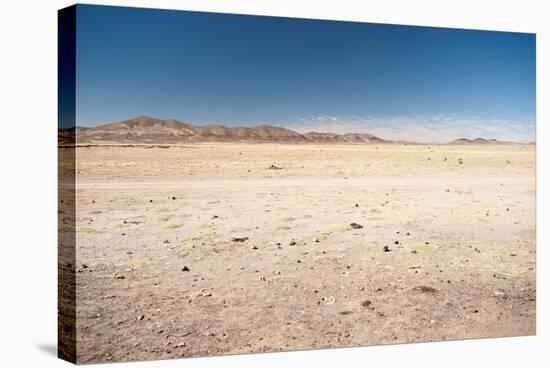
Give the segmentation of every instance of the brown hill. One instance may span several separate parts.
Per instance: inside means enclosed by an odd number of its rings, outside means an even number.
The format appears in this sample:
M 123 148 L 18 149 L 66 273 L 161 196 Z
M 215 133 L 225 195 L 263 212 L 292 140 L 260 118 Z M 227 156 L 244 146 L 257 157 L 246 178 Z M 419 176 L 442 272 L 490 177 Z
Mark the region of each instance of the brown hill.
M 508 144 L 512 142 L 505 142 L 494 139 L 489 139 L 479 138 L 479 137 L 474 139 L 462 138 L 457 139 L 449 143 L 450 144 Z
M 81 127 L 59 130 L 59 142 L 66 142 L 71 140 L 76 132 L 78 143 L 152 143 L 156 144 L 169 143 L 214 142 L 271 142 L 294 143 L 386 143 L 390 142 L 368 134 L 358 134 L 352 133 L 348 134 L 320 133 L 313 132 L 302 134 L 286 128 L 263 125 L 251 127 L 229 127 L 221 125 L 211 125 L 199 126 L 171 119 L 165 120 L 145 116 L 141 116 L 136 118 L 94 127 Z
M 82 127 L 63 129 L 59 129 L 58 137 L 59 143 L 65 145 L 75 141 L 75 135 L 79 144 L 97 144 L 101 143 L 132 144 L 140 143 L 149 144 L 178 144 L 200 142 L 263 142 L 286 143 L 339 143 L 372 144 L 394 143 L 407 144 L 416 144 L 412 142 L 384 140 L 378 137 L 364 133 L 348 133 L 344 134 L 317 132 L 300 133 L 286 128 L 263 125 L 251 127 L 229 127 L 221 125 L 209 125 L 199 126 L 173 119 L 164 120 L 145 116 L 95 127 Z M 511 144 L 494 139 L 474 138 L 476 139 L 459 138 L 447 144 Z

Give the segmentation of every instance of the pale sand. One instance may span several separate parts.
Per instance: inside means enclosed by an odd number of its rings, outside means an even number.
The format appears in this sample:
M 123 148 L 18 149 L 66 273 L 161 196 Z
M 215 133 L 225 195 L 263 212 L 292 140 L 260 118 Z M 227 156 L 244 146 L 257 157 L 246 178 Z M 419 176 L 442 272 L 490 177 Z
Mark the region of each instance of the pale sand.
M 121 147 L 78 148 L 77 216 L 60 213 L 61 236 L 77 221 L 77 349 L 79 362 L 131 360 L 411 342 L 535 334 L 535 145 L 464 146 L 344 145 L 200 144 L 167 148 Z M 248 237 L 244 242 L 234 242 L 233 237 Z M 62 159 L 71 149 L 59 150 Z M 364 226 L 353 230 L 350 222 Z M 272 164 L 282 169 L 267 169 Z M 391 252 L 382 251 L 387 244 Z

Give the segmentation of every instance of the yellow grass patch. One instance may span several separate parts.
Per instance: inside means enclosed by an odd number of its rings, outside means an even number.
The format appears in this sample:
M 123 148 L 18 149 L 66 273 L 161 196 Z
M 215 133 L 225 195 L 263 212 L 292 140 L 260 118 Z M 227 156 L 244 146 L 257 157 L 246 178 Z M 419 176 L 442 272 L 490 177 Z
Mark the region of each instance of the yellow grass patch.
M 200 228 L 210 228 L 215 227 L 215 224 L 214 224 L 210 222 L 204 222 L 199 225 Z
M 168 208 L 162 207 L 164 208 L 156 208 L 154 211 L 158 213 L 161 213 L 168 212 L 171 210 Z
M 330 224 L 326 226 L 325 227 L 325 231 L 330 232 L 334 232 L 338 231 L 341 232 L 346 231 L 351 229 L 352 228 L 348 225 L 350 224 L 344 224 L 340 223 L 338 224 Z
M 296 220 L 296 218 L 294 217 L 284 217 L 279 219 L 280 222 L 291 222 Z
M 419 252 L 431 252 L 437 249 L 436 245 L 421 243 L 414 243 L 410 244 L 406 244 L 405 249 L 412 250 Z
M 171 223 L 164 225 L 164 228 L 167 229 L 174 229 L 179 228 L 183 225 L 176 223 Z
M 192 240 L 207 239 L 211 239 L 218 238 L 221 236 L 216 232 L 197 232 L 199 233 L 194 233 L 187 236 L 182 239 L 185 240 Z

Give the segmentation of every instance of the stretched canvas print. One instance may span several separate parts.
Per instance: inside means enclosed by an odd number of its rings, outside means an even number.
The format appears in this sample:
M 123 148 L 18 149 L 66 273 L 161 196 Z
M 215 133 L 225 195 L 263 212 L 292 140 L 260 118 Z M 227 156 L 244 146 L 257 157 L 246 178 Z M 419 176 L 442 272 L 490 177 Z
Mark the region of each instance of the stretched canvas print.
M 535 157 L 535 34 L 518 33 L 85 5 L 77 5 L 59 11 L 59 357 L 77 363 L 157 359 L 527 335 L 536 334 Z

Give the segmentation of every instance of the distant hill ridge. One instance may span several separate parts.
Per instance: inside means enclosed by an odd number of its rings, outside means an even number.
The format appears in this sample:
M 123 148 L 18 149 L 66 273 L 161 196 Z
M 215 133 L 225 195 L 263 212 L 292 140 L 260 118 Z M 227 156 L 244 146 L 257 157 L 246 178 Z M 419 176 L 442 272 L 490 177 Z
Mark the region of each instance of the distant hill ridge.
M 68 143 L 73 142 L 75 133 L 78 143 L 126 143 L 171 144 L 201 142 L 268 142 L 291 143 L 356 143 L 367 144 L 404 143 L 415 144 L 412 142 L 386 140 L 367 133 L 348 133 L 344 134 L 317 132 L 299 133 L 290 129 L 265 125 L 249 127 L 229 127 L 215 124 L 200 126 L 172 119 L 164 120 L 146 116 L 140 116 L 135 118 L 94 127 L 78 127 L 59 130 L 59 141 Z M 449 143 L 453 144 L 491 144 L 504 143 L 493 139 L 488 140 L 481 138 L 471 139 L 461 138 Z
M 494 139 L 489 139 L 479 138 L 479 137 L 474 139 L 462 138 L 457 139 L 449 143 L 450 144 L 512 144 L 515 142 L 507 142 L 501 141 Z
M 156 143 L 216 142 L 275 142 L 298 143 L 344 143 L 348 142 L 361 143 L 384 143 L 389 142 L 369 134 L 342 134 L 310 132 L 303 134 L 286 128 L 263 125 L 251 127 L 229 127 L 221 125 L 209 125 L 199 126 L 173 119 L 164 120 L 145 116 L 141 116 L 136 118 L 94 127 L 80 127 L 60 130 L 60 137 L 69 138 L 75 131 L 79 142 Z

